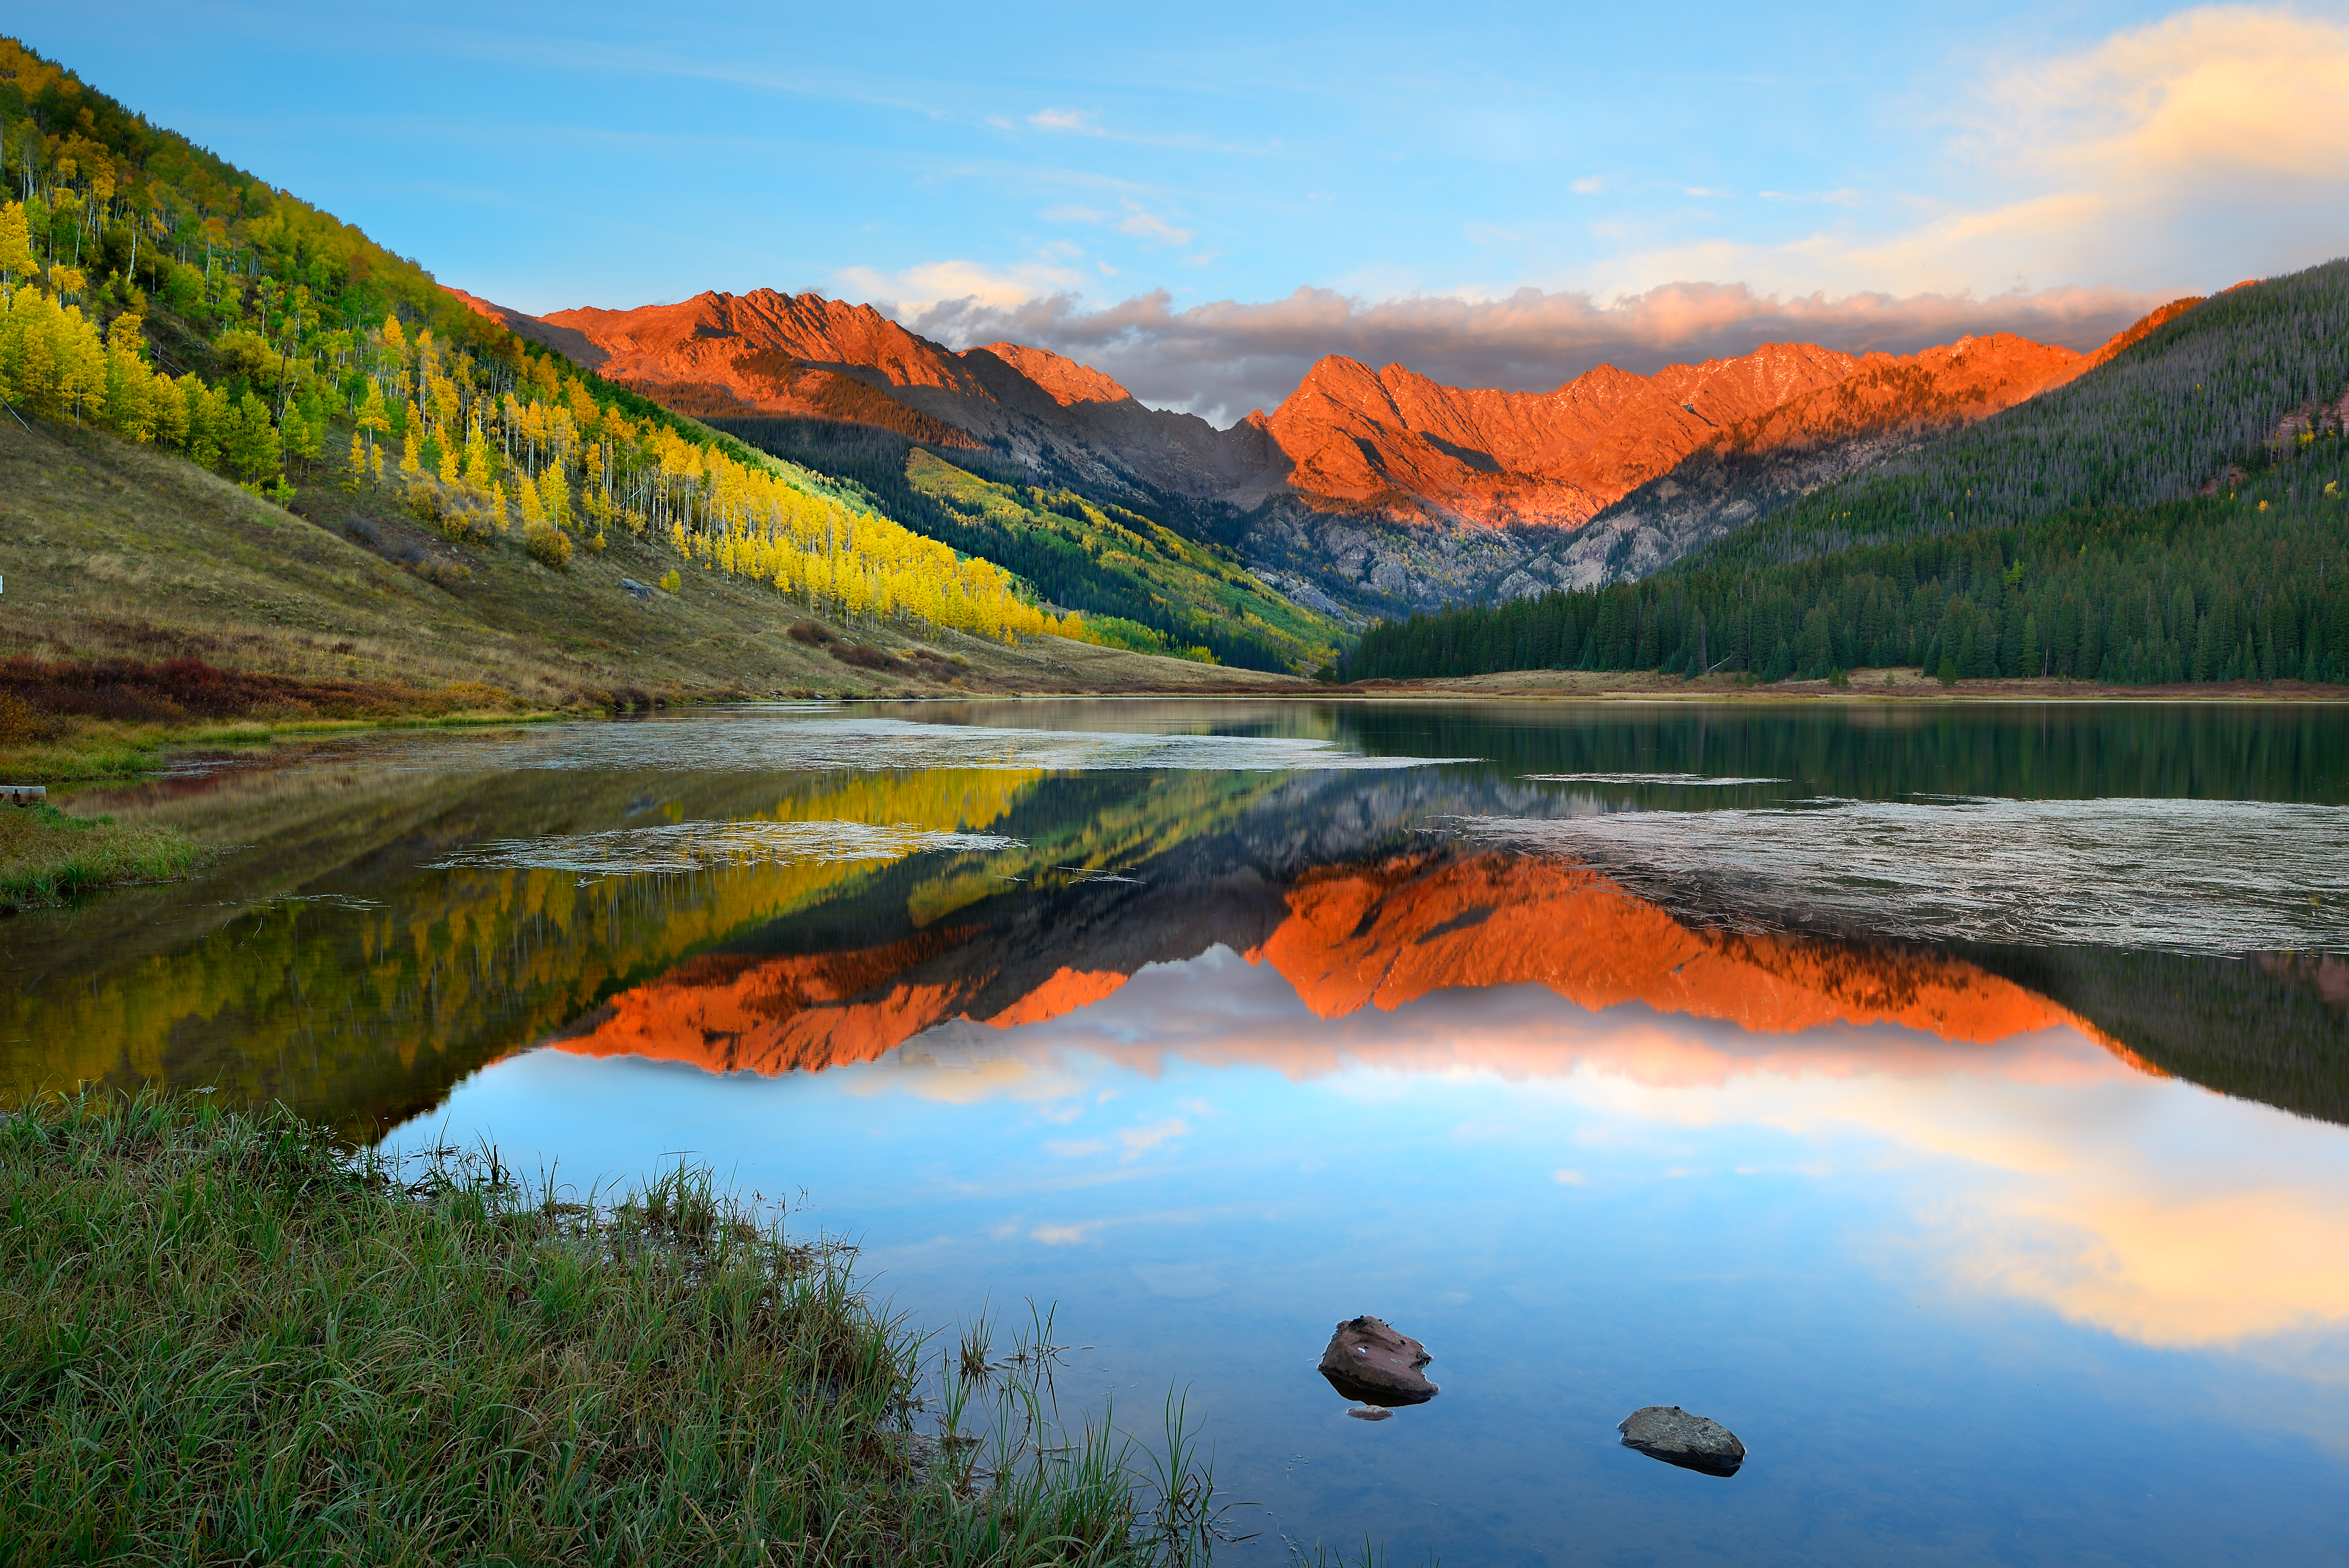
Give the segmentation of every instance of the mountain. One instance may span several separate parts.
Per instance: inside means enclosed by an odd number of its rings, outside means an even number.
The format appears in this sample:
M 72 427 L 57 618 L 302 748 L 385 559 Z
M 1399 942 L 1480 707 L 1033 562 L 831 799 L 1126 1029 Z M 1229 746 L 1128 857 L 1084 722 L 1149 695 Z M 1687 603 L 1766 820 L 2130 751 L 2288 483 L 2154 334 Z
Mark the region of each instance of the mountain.
M 745 437 L 797 461 L 841 440 L 806 426 L 832 421 L 886 431 L 958 462 L 983 452 L 1029 483 L 1065 486 L 1232 547 L 1295 597 L 1376 613 L 1596 580 L 1589 558 L 1561 539 L 1642 486 L 1661 482 L 1696 453 L 1769 454 L 1976 419 L 2076 376 L 2090 356 L 2002 334 L 1899 357 L 1783 344 L 1643 377 L 1603 365 L 1545 394 L 1450 387 L 1397 364 L 1378 370 L 1340 355 L 1320 359 L 1280 406 L 1219 430 L 1195 416 L 1149 408 L 1110 376 L 1043 349 L 1000 342 L 957 352 L 921 337 L 868 306 L 759 289 L 626 311 L 574 308 L 535 320 L 492 305 L 498 320 L 670 407 L 736 428 L 733 420 L 770 421 Z M 1610 555 L 1615 574 L 1684 552 L 1669 543 Z
M 1732 671 L 1765 681 L 1896 665 L 1920 666 L 1944 678 L 2052 676 L 2127 684 L 2256 681 L 2349 682 L 2349 260 L 2336 261 L 2177 309 L 2092 367 L 1987 419 L 1930 434 L 1720 539 L 1667 572 L 1594 592 L 1558 593 L 1374 628 L 1349 658 L 1352 675 L 1406 677 L 1534 667 Z
M 1873 353 L 1857 360 L 1848 376 L 1719 428 L 1663 475 L 1637 486 L 1597 512 L 1571 539 L 1535 555 L 1496 587 L 1495 597 L 1505 599 L 1640 578 L 1817 489 L 1913 448 L 1932 436 L 1987 417 L 2061 386 L 2101 364 L 2199 302 L 2185 297 L 2151 313 L 2087 356 L 2002 333 L 1899 356 Z

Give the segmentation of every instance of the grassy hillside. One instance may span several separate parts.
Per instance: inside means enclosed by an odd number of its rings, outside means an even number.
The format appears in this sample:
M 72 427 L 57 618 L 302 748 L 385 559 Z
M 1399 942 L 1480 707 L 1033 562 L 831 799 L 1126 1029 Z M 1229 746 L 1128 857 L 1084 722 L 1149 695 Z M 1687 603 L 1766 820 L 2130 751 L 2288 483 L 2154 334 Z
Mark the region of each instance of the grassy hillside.
M 989 479 L 986 455 L 926 447 L 888 432 L 823 427 L 807 420 L 734 418 L 715 421 L 718 428 L 761 449 L 852 480 L 887 511 L 920 531 L 1013 570 L 1051 601 L 1083 613 L 1093 634 L 1148 651 L 1206 653 L 1220 663 L 1266 670 L 1307 671 L 1333 660 L 1343 633 L 1336 623 L 1267 589 L 1227 548 L 1066 485 L 1022 484 L 1009 473 Z
M 1864 666 L 1916 665 L 1948 680 L 2049 676 L 2130 684 L 2259 680 L 2349 681 L 2349 451 L 2343 439 L 2344 388 L 2349 388 L 2349 263 L 2335 263 L 2208 301 L 2071 385 L 1814 494 L 1665 573 L 1635 584 L 1423 617 L 1372 629 L 1348 663 L 1349 675 L 1406 677 L 1529 668 L 1725 670 L 1768 681 Z
M 1081 619 L 1047 613 L 1010 573 L 898 525 L 857 492 L 751 449 L 579 370 L 450 298 L 414 263 L 388 254 L 363 234 L 142 119 L 12 41 L 0 40 L 0 115 L 11 126 L 0 174 L 24 199 L 0 203 L 0 397 L 24 419 L 97 428 L 183 456 L 284 505 L 328 487 L 388 497 L 456 543 L 491 544 L 515 533 L 552 569 L 629 537 L 676 556 L 653 576 L 698 567 L 772 589 L 771 615 L 820 614 L 880 630 L 962 631 L 1009 643 L 1048 633 L 1089 641 Z
M 182 732 L 243 718 L 290 720 L 647 703 L 726 695 L 905 695 L 949 691 L 1233 690 L 1278 684 L 1270 678 L 1047 637 L 1014 645 L 947 630 L 921 635 L 780 613 L 771 588 L 694 566 L 643 600 L 622 588 L 624 576 L 649 583 L 678 562 L 655 542 L 626 538 L 554 570 L 533 557 L 519 535 L 452 542 L 384 494 L 327 489 L 296 497 L 290 512 L 173 455 L 93 431 L 18 423 L 0 414 L 0 534 L 8 552 L 0 630 L 0 690 L 31 706 L 32 728 L 0 733 L 0 759 L 43 778 L 93 723 L 119 738 L 156 727 Z M 281 678 L 191 689 L 166 668 L 176 660 Z

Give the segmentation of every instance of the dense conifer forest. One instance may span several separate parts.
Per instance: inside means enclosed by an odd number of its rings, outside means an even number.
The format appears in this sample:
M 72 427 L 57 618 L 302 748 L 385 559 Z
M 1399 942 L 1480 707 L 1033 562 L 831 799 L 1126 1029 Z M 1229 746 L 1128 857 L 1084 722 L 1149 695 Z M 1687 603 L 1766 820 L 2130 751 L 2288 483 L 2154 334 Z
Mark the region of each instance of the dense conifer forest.
M 2125 684 L 2277 679 L 2349 682 L 2349 459 L 2343 438 L 2344 393 L 2349 387 L 2349 263 L 2335 263 L 2225 294 L 2187 313 L 2081 380 L 1817 492 L 1656 576 L 1636 583 L 1425 615 L 1371 628 L 1343 666 L 1348 678 L 1461 676 L 1519 668 L 1651 669 L 1691 675 L 1728 669 L 1765 681 L 1827 676 L 1858 666 L 1918 665 L 1945 679 L 2047 676 Z

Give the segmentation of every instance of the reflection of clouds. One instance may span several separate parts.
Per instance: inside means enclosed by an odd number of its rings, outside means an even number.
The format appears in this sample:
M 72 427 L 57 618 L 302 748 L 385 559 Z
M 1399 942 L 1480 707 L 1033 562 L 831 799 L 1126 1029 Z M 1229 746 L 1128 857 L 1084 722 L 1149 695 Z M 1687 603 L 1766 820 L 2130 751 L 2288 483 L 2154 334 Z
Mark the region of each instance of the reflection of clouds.
M 2328 1191 L 2266 1187 L 2202 1198 L 2175 1192 L 2147 1193 L 2086 1178 L 2025 1193 L 2005 1193 L 1979 1215 L 1959 1218 L 1953 1227 L 1961 1249 L 1952 1264 L 1960 1275 L 2005 1294 L 2043 1302 L 2070 1320 L 2096 1326 L 2141 1343 L 2173 1348 L 2227 1342 L 2300 1329 L 2334 1327 L 2349 1317 L 2349 1193 L 2336 1181 Z
M 1425 1080 L 1501 1079 L 1534 1135 L 1568 1109 L 1601 1118 L 1575 1136 L 1578 1165 L 1548 1171 L 1551 1183 L 1587 1187 L 1608 1158 L 1622 1165 L 1606 1184 L 1687 1167 L 1688 1146 L 1658 1147 L 1653 1134 L 1764 1126 L 1811 1142 L 1857 1138 L 1874 1145 L 1869 1168 L 1919 1190 L 1915 1246 L 1930 1270 L 2139 1343 L 2168 1347 L 2232 1345 L 2251 1337 L 2337 1330 L 2349 1322 L 2349 1150 L 2339 1130 L 2137 1072 L 2075 1029 L 2050 1027 L 1989 1045 L 1944 1042 L 1909 1029 L 1833 1026 L 1775 1037 L 1627 1006 L 1589 1013 L 1533 987 L 1438 993 L 1389 1012 L 1371 1007 L 1339 1018 L 1314 1018 L 1278 975 L 1220 949 L 1190 964 L 1146 969 L 1104 1003 L 1044 1024 L 990 1036 L 993 1046 L 1064 1084 L 1112 1065 L 1156 1076 L 1178 1060 L 1210 1068 L 1266 1069 L 1361 1101 L 1406 1099 Z M 920 1093 L 916 1072 L 868 1074 Z

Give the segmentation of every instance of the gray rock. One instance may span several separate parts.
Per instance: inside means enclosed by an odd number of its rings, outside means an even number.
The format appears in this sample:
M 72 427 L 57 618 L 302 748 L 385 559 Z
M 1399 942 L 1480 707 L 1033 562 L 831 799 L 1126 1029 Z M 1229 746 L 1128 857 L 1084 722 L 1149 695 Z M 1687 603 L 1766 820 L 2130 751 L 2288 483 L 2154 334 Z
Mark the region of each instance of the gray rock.
M 1744 1446 L 1731 1431 L 1711 1418 L 1690 1414 L 1678 1406 L 1641 1408 L 1619 1425 L 1623 1445 L 1671 1464 L 1723 1477 L 1735 1474 L 1747 1456 Z
M 1349 1417 L 1367 1421 L 1382 1421 L 1392 1418 L 1392 1409 L 1384 1408 L 1361 1406 L 1349 1408 L 1346 1413 Z
M 1318 1369 L 1342 1396 L 1367 1405 L 1383 1408 L 1414 1405 L 1428 1401 L 1440 1390 L 1420 1372 L 1433 1358 L 1419 1342 L 1394 1330 L 1381 1320 L 1366 1315 L 1338 1324 Z

